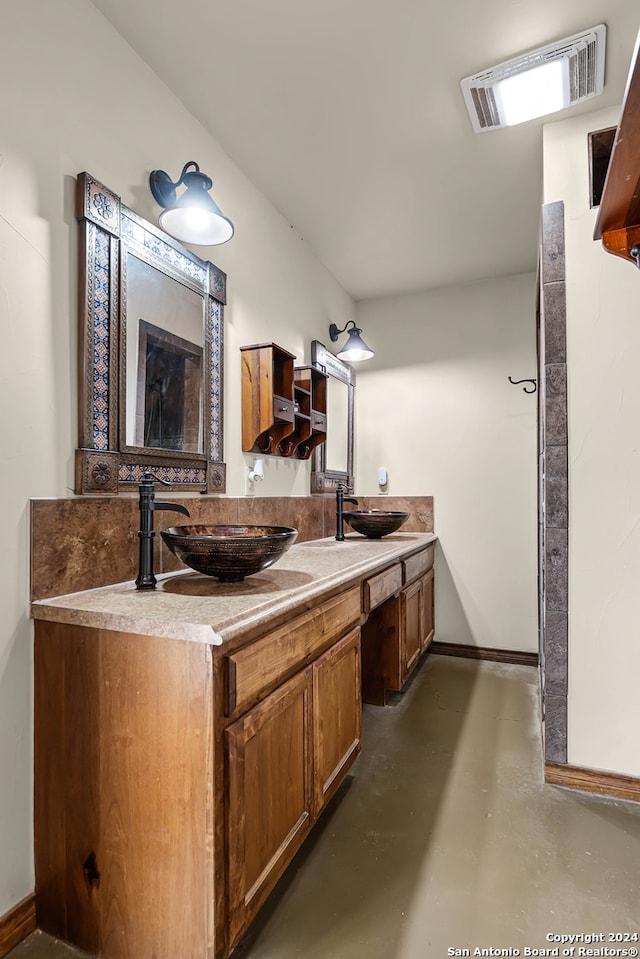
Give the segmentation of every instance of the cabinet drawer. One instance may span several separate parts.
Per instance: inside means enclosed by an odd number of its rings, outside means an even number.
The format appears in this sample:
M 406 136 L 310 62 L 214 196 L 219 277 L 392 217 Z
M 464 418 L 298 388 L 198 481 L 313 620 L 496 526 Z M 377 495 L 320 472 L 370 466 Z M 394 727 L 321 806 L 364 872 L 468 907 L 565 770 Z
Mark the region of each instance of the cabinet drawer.
M 320 431 L 326 431 L 327 425 L 327 419 L 326 414 L 322 413 L 312 410 L 311 415 L 311 424 L 313 429 Z
M 398 563 L 375 576 L 364 581 L 363 588 L 364 611 L 368 612 L 378 606 L 388 598 L 398 592 L 402 585 L 402 566 Z
M 434 566 L 434 547 L 431 546 L 426 549 L 414 555 L 403 561 L 404 575 L 404 583 L 407 584 L 425 573 Z
M 274 422 L 294 422 L 294 404 L 292 400 L 277 395 L 273 395 L 273 418 Z
M 338 639 L 352 626 L 360 622 L 360 592 L 357 586 L 323 603 L 320 607 L 297 618 L 250 645 L 237 650 L 226 657 L 226 677 L 227 691 L 226 716 L 239 715 Z

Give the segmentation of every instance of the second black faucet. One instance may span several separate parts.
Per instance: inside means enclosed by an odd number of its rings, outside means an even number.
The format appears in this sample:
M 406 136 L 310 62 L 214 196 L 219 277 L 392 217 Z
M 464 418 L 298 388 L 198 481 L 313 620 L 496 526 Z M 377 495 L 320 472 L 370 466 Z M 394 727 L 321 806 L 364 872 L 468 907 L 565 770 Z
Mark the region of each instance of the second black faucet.
M 336 492 L 336 532 L 335 539 L 338 541 L 344 541 L 345 537 L 344 532 L 344 526 L 343 507 L 345 502 L 358 505 L 358 499 L 353 497 L 344 496 L 345 490 L 342 485 L 338 485 Z

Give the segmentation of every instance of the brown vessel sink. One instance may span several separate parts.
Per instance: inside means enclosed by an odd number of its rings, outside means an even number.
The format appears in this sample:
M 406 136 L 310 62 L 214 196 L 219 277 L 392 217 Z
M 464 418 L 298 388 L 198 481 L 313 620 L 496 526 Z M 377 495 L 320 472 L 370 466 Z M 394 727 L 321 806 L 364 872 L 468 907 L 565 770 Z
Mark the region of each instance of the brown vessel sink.
M 191 568 L 203 574 L 216 577 L 222 582 L 241 582 L 245 577 L 256 573 L 274 564 L 293 544 L 298 534 L 297 529 L 281 526 L 231 525 L 213 525 L 191 524 L 161 530 L 162 539 L 178 559 Z
M 353 530 L 369 538 L 380 538 L 394 532 L 402 526 L 409 517 L 409 513 L 398 511 L 373 510 L 366 511 L 350 510 L 343 513 L 344 520 Z

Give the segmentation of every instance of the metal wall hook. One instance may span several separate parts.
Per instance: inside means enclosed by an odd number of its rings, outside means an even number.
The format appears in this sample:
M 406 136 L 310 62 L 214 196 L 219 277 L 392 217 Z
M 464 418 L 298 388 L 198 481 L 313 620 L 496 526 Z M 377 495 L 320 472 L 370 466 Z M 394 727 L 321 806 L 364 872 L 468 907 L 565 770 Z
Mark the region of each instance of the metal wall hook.
M 511 376 L 508 377 L 509 382 L 513 385 L 518 385 L 524 383 L 528 384 L 532 384 L 531 389 L 524 385 L 523 390 L 524 392 L 530 394 L 535 393 L 537 389 L 537 383 L 536 379 L 523 379 L 516 381 L 513 380 Z

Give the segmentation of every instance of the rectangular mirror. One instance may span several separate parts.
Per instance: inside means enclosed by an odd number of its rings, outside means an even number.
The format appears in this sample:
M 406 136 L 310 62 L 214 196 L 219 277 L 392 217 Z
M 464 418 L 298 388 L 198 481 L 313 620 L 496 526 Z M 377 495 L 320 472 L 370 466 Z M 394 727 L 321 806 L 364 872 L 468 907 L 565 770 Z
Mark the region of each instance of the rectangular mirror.
M 326 442 L 317 447 L 313 453 L 311 484 L 311 492 L 325 492 L 335 490 L 340 484 L 350 491 L 354 491 L 354 419 L 355 397 L 355 373 L 352 367 L 339 359 L 318 341 L 312 341 L 311 348 L 312 364 L 327 374 L 327 429 Z
M 79 448 L 76 452 L 76 493 L 115 493 L 139 483 L 143 473 L 149 470 L 176 489 L 193 489 L 205 492 L 224 492 L 226 482 L 222 451 L 223 306 L 226 300 L 226 275 L 120 203 L 120 198 L 85 172 L 78 177 L 77 214 L 80 225 L 80 307 Z

